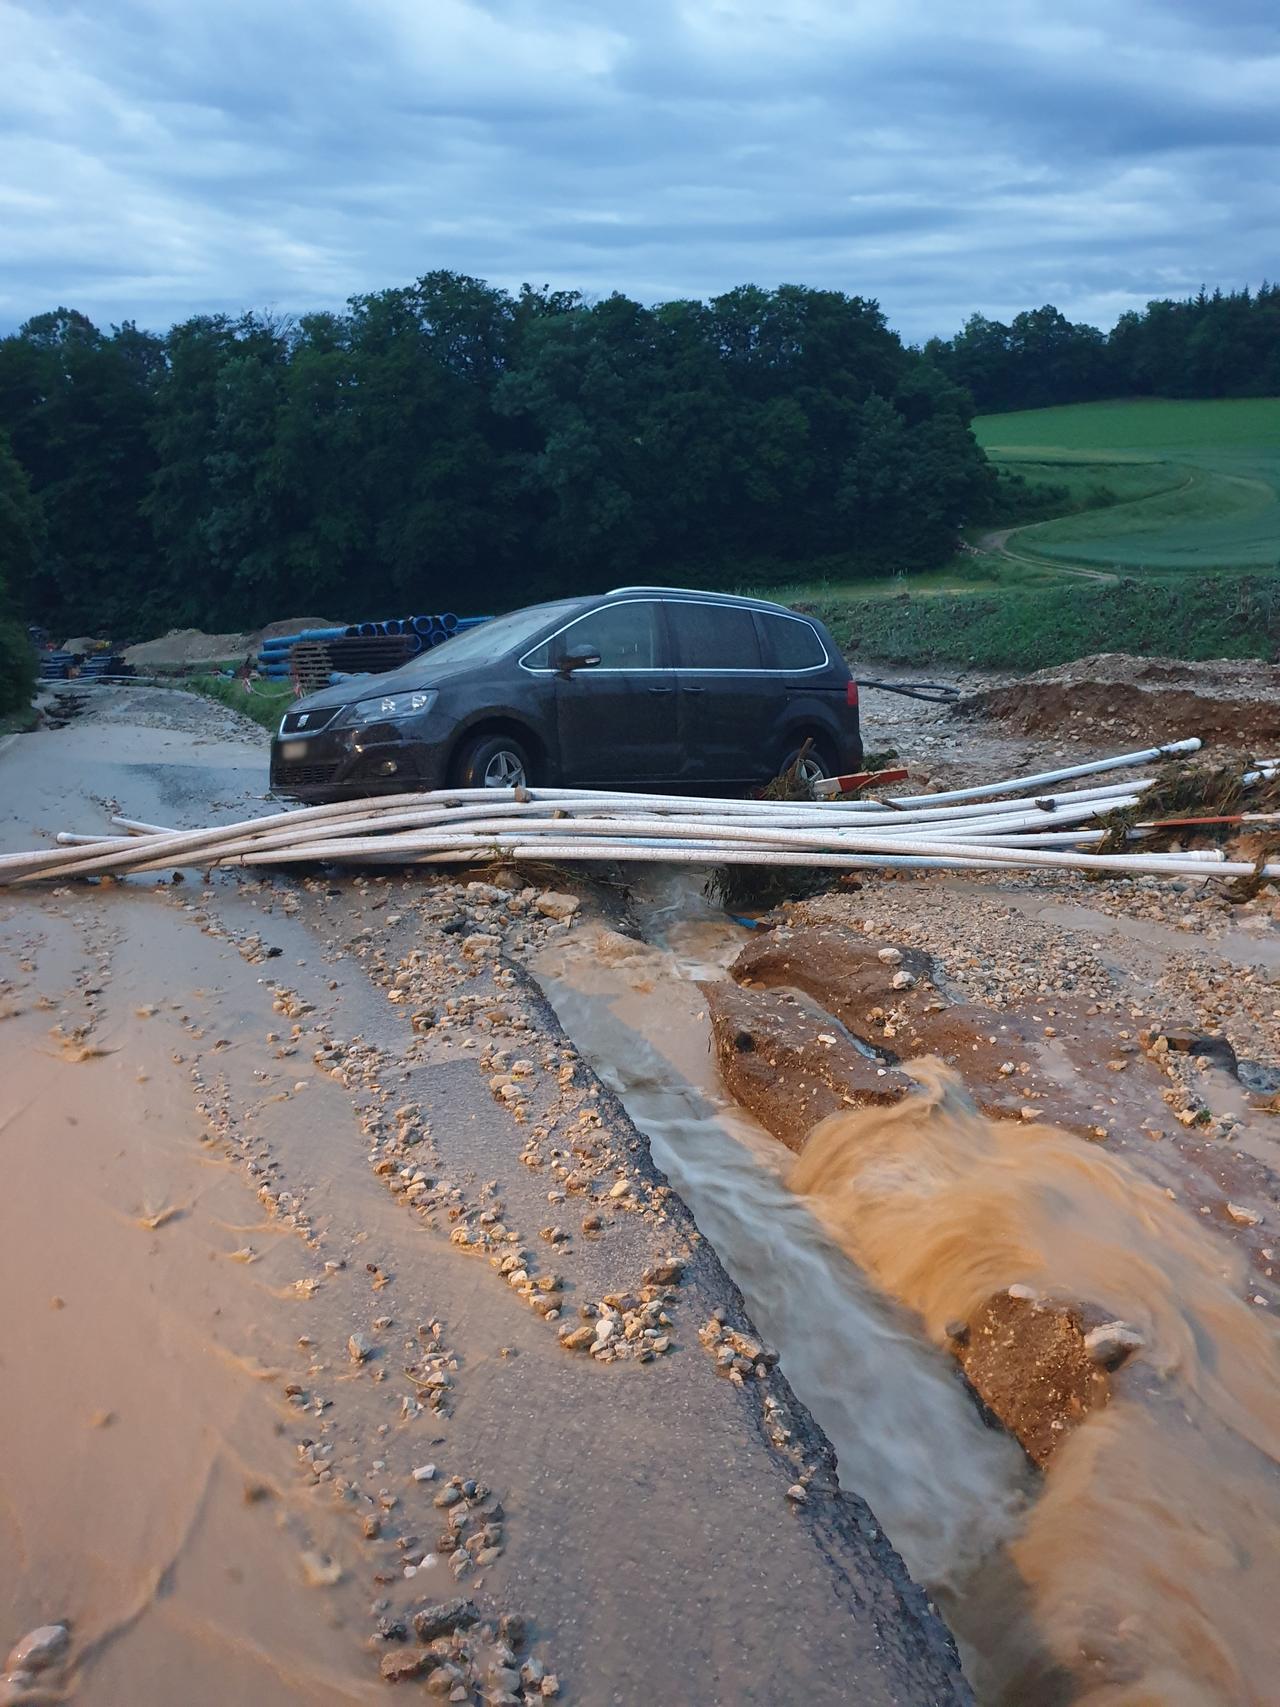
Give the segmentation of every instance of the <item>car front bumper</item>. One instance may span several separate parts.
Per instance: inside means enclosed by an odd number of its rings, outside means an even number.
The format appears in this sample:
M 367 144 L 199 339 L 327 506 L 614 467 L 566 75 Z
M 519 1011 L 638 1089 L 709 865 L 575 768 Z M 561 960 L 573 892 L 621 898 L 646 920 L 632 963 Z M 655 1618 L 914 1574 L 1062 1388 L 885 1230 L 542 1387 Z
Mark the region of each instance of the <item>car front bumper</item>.
M 370 727 L 328 729 L 312 734 L 276 735 L 271 743 L 270 790 L 287 797 L 311 803 L 443 787 L 447 780 L 448 751 L 445 742 L 426 739 L 420 730 L 383 723 Z

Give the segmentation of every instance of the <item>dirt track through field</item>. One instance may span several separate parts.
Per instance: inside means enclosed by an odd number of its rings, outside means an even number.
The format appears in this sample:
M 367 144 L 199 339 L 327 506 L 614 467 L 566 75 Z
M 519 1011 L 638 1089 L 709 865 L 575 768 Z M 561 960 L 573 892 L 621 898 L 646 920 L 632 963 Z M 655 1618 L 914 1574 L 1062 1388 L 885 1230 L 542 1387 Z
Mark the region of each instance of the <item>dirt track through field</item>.
M 1036 523 L 990 531 L 979 538 L 977 550 L 1004 557 L 1019 564 L 1043 570 L 1048 569 L 1066 576 L 1084 579 L 1109 585 L 1116 585 L 1120 577 L 1112 573 L 1088 568 L 1083 566 L 1063 564 L 1056 561 L 1025 554 L 1012 549 L 1009 542 L 1016 535 Z

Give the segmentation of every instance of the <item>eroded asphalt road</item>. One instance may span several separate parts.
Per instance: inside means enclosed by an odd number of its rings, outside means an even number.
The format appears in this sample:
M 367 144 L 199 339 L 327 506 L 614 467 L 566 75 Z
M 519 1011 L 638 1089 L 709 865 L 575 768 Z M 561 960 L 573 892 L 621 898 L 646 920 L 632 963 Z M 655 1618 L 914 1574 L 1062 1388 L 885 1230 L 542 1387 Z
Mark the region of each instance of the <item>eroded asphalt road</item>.
M 749 1336 L 740 1298 L 622 1111 L 585 1068 L 526 977 L 497 954 L 496 911 L 535 943 L 567 930 L 526 899 L 496 901 L 455 882 L 240 875 L 0 892 L 0 1295 L 6 1303 L 0 1355 L 0 1644 L 54 1619 L 72 1627 L 68 1664 L 16 1697 L 107 1704 L 337 1703 L 381 1698 L 380 1670 L 405 1668 L 404 1689 L 462 1701 L 942 1704 L 969 1700 L 951 1644 L 863 1503 L 837 1488 L 830 1449 L 775 1368 L 750 1343 L 734 1377 L 719 1369 L 697 1336 L 715 1310 Z M 179 826 L 264 812 L 265 749 L 237 719 L 182 696 L 133 689 L 101 696 L 77 723 L 17 739 L 0 756 L 0 845 L 16 851 L 61 828 L 105 829 L 111 809 Z M 411 1627 L 414 1611 L 467 1596 L 481 1621 L 467 1632 Z M 594 1351 L 559 1344 L 566 1322 L 582 1326 Z

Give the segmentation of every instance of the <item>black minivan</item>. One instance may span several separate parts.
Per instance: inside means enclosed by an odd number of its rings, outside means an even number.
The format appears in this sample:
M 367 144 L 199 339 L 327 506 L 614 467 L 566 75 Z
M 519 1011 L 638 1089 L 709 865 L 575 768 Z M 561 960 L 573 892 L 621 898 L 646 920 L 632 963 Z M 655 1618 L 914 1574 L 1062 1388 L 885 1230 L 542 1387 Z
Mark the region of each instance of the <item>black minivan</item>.
M 634 587 L 516 610 L 464 632 L 388 674 L 349 679 L 298 700 L 284 718 L 272 745 L 271 786 L 276 793 L 309 802 L 450 786 L 501 786 L 521 783 L 684 792 L 751 788 L 779 774 L 809 742 L 803 767 L 813 779 L 858 770 L 862 757 L 857 690 L 847 665 L 821 623 L 764 600 L 680 589 Z

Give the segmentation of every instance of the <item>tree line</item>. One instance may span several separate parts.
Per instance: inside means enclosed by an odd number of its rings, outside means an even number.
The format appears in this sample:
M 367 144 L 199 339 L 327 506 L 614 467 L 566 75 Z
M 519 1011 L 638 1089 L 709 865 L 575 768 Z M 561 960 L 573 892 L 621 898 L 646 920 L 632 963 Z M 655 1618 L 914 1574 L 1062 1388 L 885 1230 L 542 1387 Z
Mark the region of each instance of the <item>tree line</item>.
M 602 300 L 527 286 L 514 294 L 451 272 L 432 272 L 410 286 L 353 298 L 345 313 L 199 315 L 156 335 L 130 323 L 104 331 L 71 309 L 40 315 L 0 342 L 0 424 L 38 508 L 41 548 L 8 576 L 29 615 L 56 631 L 134 634 L 180 623 L 237 630 L 302 610 L 345 618 L 446 608 L 475 613 L 641 579 L 725 586 L 768 583 L 817 571 L 845 575 L 937 564 L 951 553 L 958 528 L 991 502 L 991 474 L 970 430 L 969 394 L 890 330 L 875 302 L 827 290 L 740 288 L 707 302 L 675 301 L 648 307 L 617 294 Z
M 74 309 L 43 313 L 0 341 L 0 624 L 18 610 L 58 634 L 98 632 L 123 640 L 178 624 L 237 630 L 300 611 L 346 617 L 448 608 L 476 612 L 640 579 L 730 587 L 925 569 L 949 558 L 961 527 L 1008 503 L 969 428 L 973 413 L 1133 394 L 1217 396 L 1280 392 L 1280 287 L 1152 303 L 1105 334 L 1043 307 L 1003 324 L 975 315 L 955 338 L 905 347 L 874 301 L 830 290 L 743 287 L 709 300 L 654 304 L 526 287 L 513 294 L 468 276 L 437 270 L 409 285 L 353 298 L 343 313 L 198 315 L 157 334 L 129 322 L 103 331 Z
M 1109 334 L 1085 323 L 1073 323 L 1051 305 L 1017 315 L 1009 325 L 975 314 L 953 339 L 928 341 L 923 353 L 940 371 L 971 394 L 978 414 L 1133 396 L 1208 398 L 1280 395 L 1280 287 L 1264 284 L 1257 290 L 1200 292 L 1192 299 L 1151 301 L 1143 312 L 1125 312 Z

